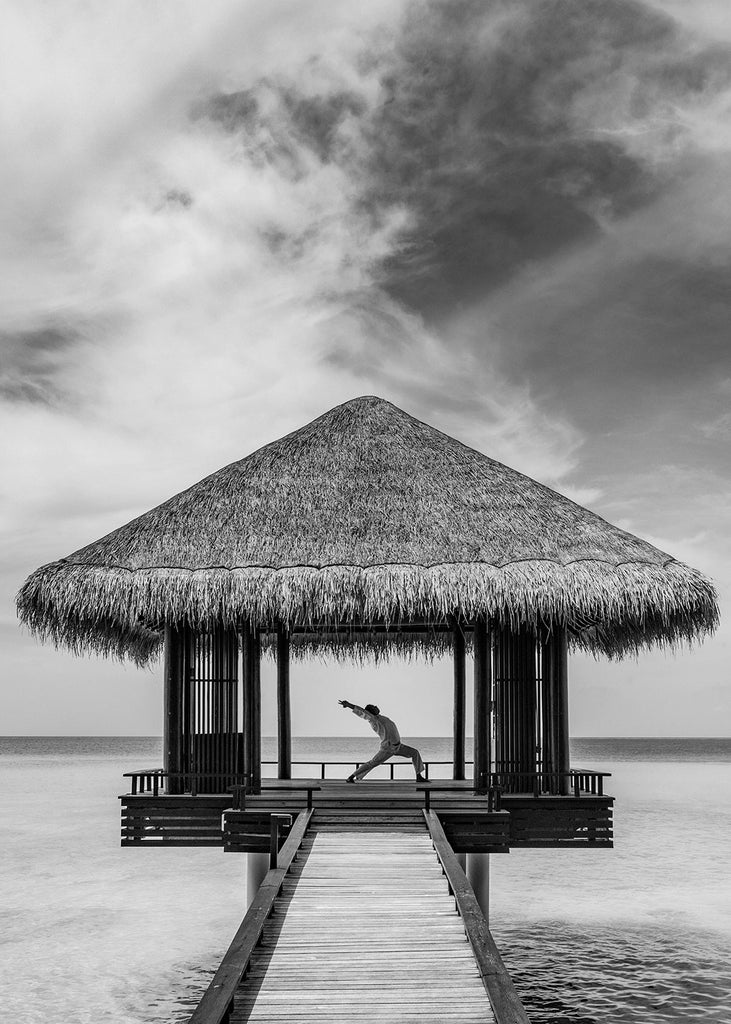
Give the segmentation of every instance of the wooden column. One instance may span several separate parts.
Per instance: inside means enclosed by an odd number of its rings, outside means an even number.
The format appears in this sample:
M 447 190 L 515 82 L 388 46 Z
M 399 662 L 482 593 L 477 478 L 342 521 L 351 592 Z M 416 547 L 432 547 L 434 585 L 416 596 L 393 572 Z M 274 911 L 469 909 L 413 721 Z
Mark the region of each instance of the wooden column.
M 491 672 L 487 625 L 486 619 L 481 617 L 476 620 L 474 630 L 474 789 L 476 793 L 486 793 L 489 783 L 490 761 L 490 738 L 489 725 Z
M 453 780 L 465 780 L 465 712 L 466 708 L 465 689 L 465 639 L 462 627 L 458 620 L 453 620 L 452 626 L 453 646 L 454 692 L 453 723 Z
M 245 770 L 248 775 L 248 790 L 253 793 L 260 793 L 261 783 L 261 696 L 260 673 L 260 642 L 258 633 L 252 627 L 251 623 L 246 622 L 243 628 L 243 656 L 245 723 Z
M 164 635 L 164 697 L 163 720 L 163 767 L 166 772 L 179 772 L 183 770 L 182 760 L 183 738 L 183 713 L 184 659 L 180 632 L 170 625 L 166 625 Z M 180 791 L 176 780 L 168 780 L 167 792 L 176 792 Z
M 540 728 L 540 761 L 539 768 L 546 772 L 552 772 L 556 770 L 556 764 L 554 738 L 554 731 L 552 719 L 553 697 L 550 635 L 546 626 L 542 626 L 540 632 L 539 640 L 540 662 L 540 693 L 539 706 Z M 550 786 L 552 794 L 558 792 L 557 787 L 551 782 Z
M 291 727 L 290 670 L 290 646 L 289 635 L 285 627 L 280 624 L 277 631 L 277 696 L 278 718 L 278 779 L 291 779 L 291 750 L 292 746 Z
M 557 770 L 567 773 L 570 769 L 568 681 L 568 665 L 567 634 L 565 628 L 557 628 L 555 632 L 554 647 L 554 689 L 556 700 L 556 750 Z M 570 793 L 570 779 L 564 776 L 561 780 L 561 793 L 566 794 Z
M 520 724 L 518 752 L 519 770 L 526 772 L 535 772 L 537 768 L 537 640 L 535 634 L 528 629 L 522 629 L 519 635 L 519 686 L 521 695 L 520 704 Z

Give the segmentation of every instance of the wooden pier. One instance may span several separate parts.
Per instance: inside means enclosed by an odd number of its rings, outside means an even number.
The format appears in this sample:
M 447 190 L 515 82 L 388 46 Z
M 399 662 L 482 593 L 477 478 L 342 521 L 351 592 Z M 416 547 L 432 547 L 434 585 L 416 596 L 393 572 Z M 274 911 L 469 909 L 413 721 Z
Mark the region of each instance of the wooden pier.
M 301 811 L 255 897 L 223 961 L 191 1019 L 191 1024 L 298 1022 L 366 1021 L 435 1024 L 442 1022 L 526 1024 L 527 1017 L 493 941 L 472 889 L 433 811 L 390 813 L 376 811 L 357 820 L 345 814 L 323 815 L 317 824 L 311 809 Z
M 140 849 L 173 846 L 218 846 L 228 853 L 269 855 L 269 867 L 220 966 L 191 1019 L 191 1024 L 220 1024 L 353 1021 L 396 1022 L 494 1022 L 498 1024 L 526 1024 L 528 1019 L 489 931 L 488 922 L 464 870 L 464 854 L 477 855 L 469 868 L 486 909 L 485 870 L 489 853 L 508 854 L 512 848 L 611 848 L 613 799 L 603 791 L 606 773 L 582 769 L 565 772 L 487 772 L 483 792 L 470 780 L 431 778 L 425 782 L 394 778 L 394 765 L 385 766 L 387 776 L 350 785 L 341 776 L 348 765 L 322 763 L 315 778 L 263 778 L 252 793 L 250 780 L 232 776 L 225 790 L 210 776 L 180 778 L 159 768 L 129 772 L 132 792 L 122 796 L 122 845 Z M 201 790 L 213 780 L 219 791 Z

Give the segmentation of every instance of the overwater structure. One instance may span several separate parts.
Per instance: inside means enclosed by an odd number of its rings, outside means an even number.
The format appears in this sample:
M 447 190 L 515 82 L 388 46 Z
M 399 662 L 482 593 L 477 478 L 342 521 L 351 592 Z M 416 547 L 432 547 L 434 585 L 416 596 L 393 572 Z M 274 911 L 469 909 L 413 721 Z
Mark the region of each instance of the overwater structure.
M 714 629 L 718 614 L 714 588 L 700 573 L 536 482 L 475 451 L 377 397 L 363 397 L 339 406 L 298 430 L 214 474 L 106 537 L 32 574 L 19 594 L 19 615 L 42 639 L 146 662 L 164 651 L 164 764 L 130 772 L 130 792 L 122 797 L 122 843 L 129 846 L 210 845 L 255 855 L 268 848 L 280 874 L 309 834 L 331 833 L 403 836 L 428 829 L 454 892 L 461 891 L 464 856 L 484 908 L 484 857 L 518 847 L 612 846 L 612 797 L 604 792 L 602 773 L 569 764 L 568 651 L 573 648 L 616 657 L 648 647 L 694 641 Z M 392 778 L 346 788 L 323 763 L 293 780 L 289 662 L 315 651 L 358 660 L 398 653 L 452 654 L 454 715 L 451 780 L 432 778 L 422 787 Z M 277 670 L 278 742 L 277 779 L 261 778 L 261 653 L 273 654 Z M 474 760 L 471 773 L 465 757 L 466 664 L 471 655 L 474 677 Z M 499 1019 L 512 1019 L 499 1008 L 499 956 L 479 967 Z M 241 1019 L 257 1019 L 255 1002 L 241 996 Z M 473 941 L 477 958 L 490 944 L 484 929 Z

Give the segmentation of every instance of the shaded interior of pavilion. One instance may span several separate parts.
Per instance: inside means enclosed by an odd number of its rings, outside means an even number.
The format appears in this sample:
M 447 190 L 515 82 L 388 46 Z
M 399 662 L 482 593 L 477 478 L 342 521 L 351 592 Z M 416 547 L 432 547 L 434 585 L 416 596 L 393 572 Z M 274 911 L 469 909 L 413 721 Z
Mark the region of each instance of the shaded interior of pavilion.
M 303 655 L 334 654 L 337 659 L 374 660 L 368 671 L 378 673 L 378 659 L 391 654 L 438 654 L 445 673 L 445 685 L 452 688 L 452 761 L 446 768 L 451 779 L 480 795 L 496 788 L 504 792 L 569 794 L 572 784 L 569 750 L 568 689 L 568 634 L 565 625 L 542 624 L 533 627 L 503 624 L 483 618 L 467 621 L 453 617 L 441 622 L 360 623 L 255 626 L 246 621 L 237 628 L 215 624 L 206 630 L 166 625 L 164 640 L 164 760 L 159 782 L 167 793 L 224 793 L 233 786 L 245 786 L 247 793 L 259 794 L 262 783 L 262 660 L 270 657 L 274 661 L 277 725 L 277 761 L 272 773 L 280 780 L 293 779 L 292 744 L 291 680 Z M 467 696 L 473 701 L 473 761 L 466 759 Z M 294 775 L 317 777 L 325 767 L 310 770 L 294 765 Z

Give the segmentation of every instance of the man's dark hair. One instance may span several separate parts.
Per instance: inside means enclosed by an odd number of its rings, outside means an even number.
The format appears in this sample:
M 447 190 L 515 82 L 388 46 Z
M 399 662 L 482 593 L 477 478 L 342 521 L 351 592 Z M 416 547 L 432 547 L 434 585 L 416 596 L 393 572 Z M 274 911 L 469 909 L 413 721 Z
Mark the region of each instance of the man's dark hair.
M 376 705 L 368 704 L 364 707 L 366 711 L 374 715 L 380 715 L 380 709 Z

